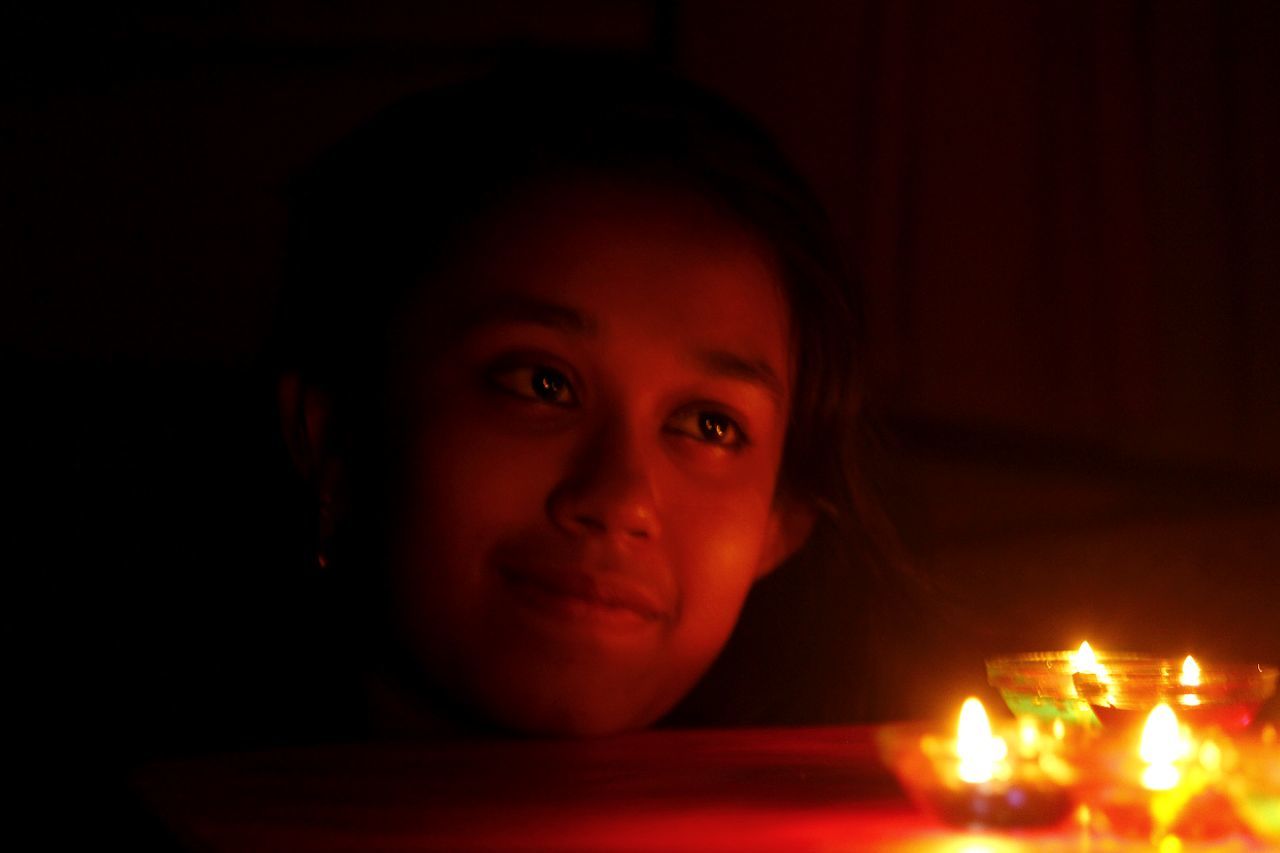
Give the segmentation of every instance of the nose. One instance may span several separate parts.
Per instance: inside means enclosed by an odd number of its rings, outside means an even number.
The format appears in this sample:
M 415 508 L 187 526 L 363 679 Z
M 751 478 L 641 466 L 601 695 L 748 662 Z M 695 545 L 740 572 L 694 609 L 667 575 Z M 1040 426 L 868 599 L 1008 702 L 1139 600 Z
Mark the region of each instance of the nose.
M 548 512 L 554 524 L 571 535 L 611 537 L 630 543 L 656 540 L 661 533 L 650 467 L 637 444 L 625 429 L 616 424 L 599 430 L 584 443 L 565 476 L 548 497 Z

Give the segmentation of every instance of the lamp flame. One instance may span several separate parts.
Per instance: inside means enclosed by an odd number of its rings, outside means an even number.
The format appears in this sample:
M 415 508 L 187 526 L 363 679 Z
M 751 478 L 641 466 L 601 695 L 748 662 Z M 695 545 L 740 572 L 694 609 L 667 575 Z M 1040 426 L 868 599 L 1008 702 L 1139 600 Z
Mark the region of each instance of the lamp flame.
M 1148 765 L 1142 773 L 1142 785 L 1151 790 L 1167 790 L 1176 786 L 1180 778 L 1180 773 L 1174 763 L 1183 756 L 1184 749 L 1176 715 L 1168 704 L 1162 702 L 1150 712 L 1142 733 L 1138 754 Z
M 970 783 L 982 783 L 990 781 L 995 774 L 995 764 L 1007 756 L 1007 746 L 1001 738 L 993 737 L 988 717 L 980 700 L 971 696 L 963 703 L 959 718 L 956 747 L 959 758 L 958 775 L 962 781 Z
M 1077 652 L 1070 656 L 1071 672 L 1092 675 L 1099 675 L 1099 664 L 1095 654 L 1088 642 L 1083 640 Z
M 1069 662 L 1073 674 L 1078 674 L 1093 677 L 1097 684 L 1107 688 L 1105 704 L 1115 704 L 1110 692 L 1111 682 L 1107 668 L 1099 662 L 1096 655 L 1087 641 L 1083 641 L 1078 651 L 1070 655 Z
M 1191 687 L 1201 686 L 1201 670 L 1199 666 L 1192 656 L 1188 654 L 1183 663 L 1179 683 L 1184 686 Z

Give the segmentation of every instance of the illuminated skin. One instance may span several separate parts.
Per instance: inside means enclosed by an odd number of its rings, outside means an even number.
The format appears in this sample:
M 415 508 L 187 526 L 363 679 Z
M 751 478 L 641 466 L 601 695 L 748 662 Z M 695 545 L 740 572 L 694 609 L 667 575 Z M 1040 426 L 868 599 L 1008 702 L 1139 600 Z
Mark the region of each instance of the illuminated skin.
M 443 276 L 451 305 L 421 305 L 410 311 L 397 332 L 406 357 L 393 377 L 393 414 L 401 426 L 405 475 L 391 570 L 394 619 L 401 638 L 432 684 L 487 718 L 519 730 L 578 735 L 620 731 L 651 723 L 684 696 L 724 646 L 751 585 L 801 544 L 808 531 L 807 514 L 775 498 L 792 385 L 788 311 L 771 256 L 747 231 L 694 195 L 613 189 L 581 183 L 526 194 L 476 226 Z

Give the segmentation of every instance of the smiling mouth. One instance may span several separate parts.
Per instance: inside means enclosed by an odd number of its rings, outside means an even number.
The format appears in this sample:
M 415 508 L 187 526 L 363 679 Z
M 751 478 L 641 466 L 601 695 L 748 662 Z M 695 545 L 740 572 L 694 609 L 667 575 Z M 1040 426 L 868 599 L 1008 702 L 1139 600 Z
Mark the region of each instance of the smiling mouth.
M 668 613 L 652 593 L 632 581 L 607 575 L 602 576 L 580 571 L 523 570 L 505 567 L 500 572 L 523 601 L 543 611 L 564 618 L 637 625 L 655 625 L 668 621 Z

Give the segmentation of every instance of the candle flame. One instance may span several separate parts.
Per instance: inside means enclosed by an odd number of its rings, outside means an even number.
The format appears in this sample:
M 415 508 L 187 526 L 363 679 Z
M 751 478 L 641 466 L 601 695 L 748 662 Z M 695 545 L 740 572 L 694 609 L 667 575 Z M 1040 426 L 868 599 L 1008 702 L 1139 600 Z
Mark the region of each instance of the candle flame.
M 1091 676 L 1099 687 L 1105 688 L 1105 697 L 1102 704 L 1115 704 L 1110 691 L 1111 683 L 1107 668 L 1099 662 L 1096 655 L 1087 641 L 1083 641 L 1078 651 L 1069 655 L 1069 662 L 1073 675 Z
M 963 703 L 959 718 L 956 749 L 959 759 L 958 775 L 962 781 L 970 783 L 983 783 L 991 780 L 995 772 L 995 763 L 1007 755 L 1007 746 L 1002 739 L 993 737 L 988 717 L 980 700 L 971 696 Z
M 1180 778 L 1180 771 L 1173 765 L 1182 755 L 1184 751 L 1176 715 L 1168 704 L 1160 703 L 1150 712 L 1142 733 L 1138 754 L 1148 765 L 1143 772 L 1142 785 L 1151 790 L 1167 790 L 1176 786 Z
M 1191 687 L 1200 686 L 1201 670 L 1199 666 L 1192 656 L 1188 655 L 1183 662 L 1182 669 L 1179 681 L 1180 685 Z
M 1160 703 L 1150 712 L 1143 730 L 1139 750 L 1140 758 L 1149 763 L 1172 762 L 1179 757 L 1178 721 L 1175 713 L 1167 703 Z
M 1073 673 L 1078 673 L 1094 675 L 1099 675 L 1099 665 L 1095 654 L 1088 642 L 1083 640 L 1077 652 L 1071 655 L 1070 662 Z

